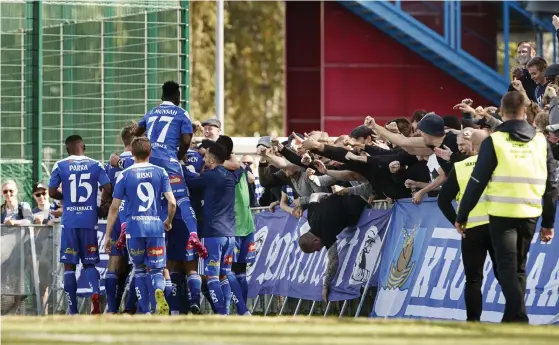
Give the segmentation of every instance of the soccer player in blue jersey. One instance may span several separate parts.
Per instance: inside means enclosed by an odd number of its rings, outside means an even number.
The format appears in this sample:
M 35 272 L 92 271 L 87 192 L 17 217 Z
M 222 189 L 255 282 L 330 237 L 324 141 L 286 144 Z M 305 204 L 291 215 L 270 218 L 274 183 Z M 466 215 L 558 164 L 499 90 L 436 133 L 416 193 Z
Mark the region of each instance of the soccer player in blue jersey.
M 204 221 L 201 233 L 204 243 L 208 250 L 208 256 L 204 261 L 204 271 L 211 302 L 215 310 L 222 315 L 227 315 L 226 302 L 226 296 L 231 294 L 231 290 L 238 296 L 242 295 L 241 288 L 231 271 L 231 267 L 233 260 L 233 251 L 235 244 L 235 187 L 239 180 L 242 171 L 238 169 L 232 173 L 223 167 L 224 161 L 228 159 L 226 148 L 216 142 L 208 145 L 204 160 L 206 169 L 199 177 L 186 180 L 191 189 L 203 189 L 204 208 L 203 206 Z M 240 314 L 249 314 L 247 309 Z M 229 286 L 229 282 L 236 282 Z
M 117 242 L 121 233 L 121 226 L 126 220 L 124 210 L 125 200 L 122 200 L 119 210 L 119 215 L 115 223 L 115 227 L 111 232 L 111 249 L 107 252 L 109 256 L 107 271 L 105 277 L 105 285 L 107 300 L 108 313 L 117 313 L 118 309 L 125 286 L 127 277 L 129 273 L 128 264 L 128 251 L 124 248 L 117 248 Z M 121 131 L 121 140 L 124 146 L 124 150 L 119 156 L 120 159 L 126 159 L 130 161 L 130 165 L 134 163 L 131 148 L 131 143 L 134 138 L 134 134 L 137 129 L 137 124 L 134 123 L 125 127 Z M 111 182 L 111 195 L 117 178 L 123 170 L 107 164 L 105 169 Z M 134 291 L 135 283 L 133 277 L 130 283 L 131 291 Z M 133 298 L 134 294 L 128 295 Z
M 100 314 L 100 297 L 99 274 L 95 266 L 99 261 L 99 255 L 96 226 L 98 222 L 97 195 L 99 184 L 103 189 L 103 194 L 110 193 L 110 181 L 101 163 L 84 155 L 85 146 L 81 137 L 77 135 L 71 135 L 65 141 L 66 149 L 69 155 L 68 157 L 59 161 L 54 165 L 49 182 L 49 196 L 54 199 L 63 200 L 63 210 L 61 224 L 62 228 L 60 252 L 60 262 L 64 264 L 64 291 L 67 297 L 69 306 L 69 314 L 73 315 L 78 314 L 77 303 L 77 284 L 75 272 L 76 266 L 81 260 L 86 278 L 92 289 L 92 314 Z M 62 183 L 62 193 L 58 188 Z
M 117 177 L 107 223 L 107 232 L 111 232 L 116 221 L 121 200 L 125 200 L 127 246 L 133 261 L 136 284 L 136 292 L 141 312 L 150 313 L 148 284 L 152 284 L 155 291 L 156 313 L 162 315 L 168 315 L 169 307 L 165 297 L 165 281 L 163 273 L 166 263 L 165 232 L 172 228 L 172 221 L 176 208 L 176 202 L 171 189 L 169 178 L 165 170 L 150 163 L 151 145 L 147 138 L 140 137 L 133 140 L 131 146 L 135 164 L 125 170 Z M 166 198 L 168 207 L 166 220 L 162 222 L 160 218 L 161 211 L 161 194 Z M 111 248 L 110 233 L 106 237 L 105 246 L 107 250 Z M 149 266 L 149 280 L 147 271 Z
M 197 233 L 197 222 L 190 203 L 188 190 L 185 184 L 181 165 L 182 159 L 190 146 L 193 130 L 189 113 L 180 107 L 180 87 L 176 82 L 168 81 L 162 85 L 162 104 L 148 111 L 139 122 L 136 136 L 141 136 L 147 131 L 146 135 L 152 146 L 152 155 L 149 162 L 165 169 L 169 176 L 172 190 L 176 198 L 181 217 L 187 226 L 189 233 L 188 243 L 203 257 L 207 256 L 207 252 L 199 240 Z
M 173 221 L 173 229 L 168 233 L 167 240 L 167 266 L 170 272 L 171 283 L 173 292 L 168 298 L 169 305 L 171 310 L 171 315 L 178 315 L 181 310 L 181 301 L 188 299 L 188 305 L 191 313 L 196 314 L 200 314 L 200 292 L 202 282 L 197 270 L 198 262 L 194 249 L 190 246 L 185 246 L 188 240 L 189 232 L 184 223 L 179 213 L 177 213 Z M 203 157 L 199 154 L 197 150 L 189 149 L 186 154 L 185 165 L 183 165 L 183 173 L 186 178 L 191 178 L 198 177 L 203 165 Z M 202 198 L 199 191 L 190 191 L 190 202 L 197 215 L 198 223 L 200 225 L 201 213 L 200 215 Z M 186 285 L 188 289 L 187 295 L 183 284 L 186 273 Z

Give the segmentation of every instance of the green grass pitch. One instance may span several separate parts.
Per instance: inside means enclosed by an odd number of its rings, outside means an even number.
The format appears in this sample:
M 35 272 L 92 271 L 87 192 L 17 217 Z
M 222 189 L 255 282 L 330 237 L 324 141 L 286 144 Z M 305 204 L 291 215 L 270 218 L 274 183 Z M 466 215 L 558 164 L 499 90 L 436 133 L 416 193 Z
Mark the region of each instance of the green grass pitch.
M 261 344 L 265 345 L 334 344 L 350 345 L 355 344 L 423 345 L 454 344 L 474 345 L 559 344 L 559 326 L 535 326 L 491 324 L 476 324 L 461 322 L 444 322 L 370 319 L 345 319 L 313 317 L 236 317 L 202 316 L 161 317 L 155 316 L 104 315 L 96 316 L 10 317 L 1 317 L 1 345 L 12 344 L 132 344 L 137 345 L 178 344 L 229 345 Z

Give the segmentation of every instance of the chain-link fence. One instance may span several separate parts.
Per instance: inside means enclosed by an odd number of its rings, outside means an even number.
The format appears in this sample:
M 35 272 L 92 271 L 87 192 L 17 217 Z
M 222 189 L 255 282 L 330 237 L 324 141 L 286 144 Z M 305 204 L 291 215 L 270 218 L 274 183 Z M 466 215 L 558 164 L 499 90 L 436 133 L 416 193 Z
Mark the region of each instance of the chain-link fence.
M 159 102 L 161 84 L 168 79 L 181 83 L 184 109 L 189 109 L 189 1 L 169 0 L 71 1 L 65 0 L 23 1 L 0 1 L 0 120 L 0 153 L 2 169 L 0 176 L 2 180 L 20 177 L 7 160 L 29 160 L 34 162 L 34 170 L 41 169 L 43 161 L 49 171 L 55 161 L 65 156 L 64 139 L 71 134 L 80 134 L 86 142 L 86 154 L 94 159 L 105 160 L 111 152 L 120 148 L 119 130 L 131 120 L 138 120 L 146 110 Z M 20 179 L 28 184 L 21 189 L 28 191 L 33 181 L 32 170 Z

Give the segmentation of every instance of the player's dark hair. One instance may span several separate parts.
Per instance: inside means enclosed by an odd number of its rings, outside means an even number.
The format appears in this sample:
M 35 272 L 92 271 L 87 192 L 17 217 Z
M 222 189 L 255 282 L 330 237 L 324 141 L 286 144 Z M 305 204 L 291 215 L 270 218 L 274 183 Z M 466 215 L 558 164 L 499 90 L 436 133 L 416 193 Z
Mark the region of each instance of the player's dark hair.
M 180 88 L 179 84 L 174 81 L 168 81 L 163 84 L 162 89 L 162 95 L 161 97 L 162 101 L 168 101 L 172 102 L 176 105 L 179 105 L 180 101 Z
M 124 145 L 126 146 L 130 145 L 133 140 L 135 137 L 135 133 L 138 127 L 138 123 L 134 122 L 129 125 L 123 128 L 120 133 L 121 139 Z
M 85 149 L 85 145 L 81 136 L 77 135 L 72 135 L 68 137 L 67 137 L 65 141 L 66 149 L 67 153 L 71 155 L 78 155 L 82 154 Z
M 531 58 L 527 64 L 526 63 L 526 68 L 535 67 L 540 72 L 544 70 L 548 67 L 546 60 L 541 57 L 536 56 L 536 57 Z
M 215 159 L 217 164 L 222 164 L 226 161 L 229 156 L 227 156 L 227 150 L 223 145 L 216 143 L 207 148 L 206 154 L 209 154 Z
M 83 140 L 81 136 L 77 135 L 72 135 L 68 137 L 67 137 L 65 141 L 65 145 L 67 145 L 74 144 L 79 142 L 83 142 Z
M 221 145 L 225 147 L 227 156 L 225 157 L 229 158 L 233 151 L 233 141 L 231 137 L 223 135 L 220 135 L 218 139 L 217 138 L 216 143 Z
M 131 147 L 132 152 L 133 156 L 142 160 L 146 159 L 150 156 L 151 152 L 151 145 L 149 139 L 145 137 L 137 137 L 132 140 Z

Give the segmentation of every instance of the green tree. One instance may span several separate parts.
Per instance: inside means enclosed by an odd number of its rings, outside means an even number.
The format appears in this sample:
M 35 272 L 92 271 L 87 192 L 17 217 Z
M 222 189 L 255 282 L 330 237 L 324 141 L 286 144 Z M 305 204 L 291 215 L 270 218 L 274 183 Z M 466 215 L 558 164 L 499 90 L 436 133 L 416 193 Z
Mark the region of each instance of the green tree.
M 284 95 L 284 2 L 229 1 L 225 3 L 225 116 L 226 134 L 234 136 L 251 136 L 257 133 L 263 134 L 275 130 L 281 131 L 283 127 Z M 214 2 L 191 2 L 191 37 L 192 65 L 191 109 L 194 117 L 201 120 L 215 116 L 215 41 L 216 7 Z

